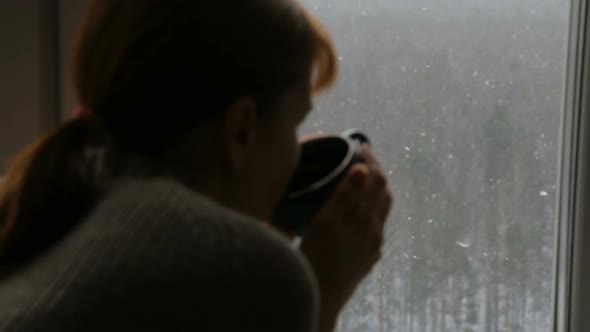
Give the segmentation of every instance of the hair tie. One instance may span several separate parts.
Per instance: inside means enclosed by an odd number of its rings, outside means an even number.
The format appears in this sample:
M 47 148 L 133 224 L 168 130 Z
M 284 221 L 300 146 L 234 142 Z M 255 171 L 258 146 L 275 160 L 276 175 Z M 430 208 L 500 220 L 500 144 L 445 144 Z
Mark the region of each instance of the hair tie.
M 93 116 L 92 111 L 87 107 L 83 106 L 79 106 L 75 108 L 73 112 L 73 116 L 74 118 L 78 118 L 82 120 L 87 121 Z
M 85 106 L 79 106 L 74 109 L 72 113 L 72 117 L 74 120 L 78 120 L 82 122 L 93 132 L 102 132 L 103 128 L 102 126 L 102 122 L 91 109 Z

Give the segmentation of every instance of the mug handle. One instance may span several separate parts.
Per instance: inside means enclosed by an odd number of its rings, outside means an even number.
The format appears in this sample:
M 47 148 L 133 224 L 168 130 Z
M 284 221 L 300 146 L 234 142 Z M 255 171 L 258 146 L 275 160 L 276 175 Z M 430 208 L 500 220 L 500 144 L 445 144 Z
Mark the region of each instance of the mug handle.
M 353 128 L 354 129 L 349 129 L 343 132 L 342 132 L 341 136 L 342 136 L 348 139 L 351 139 L 358 142 L 360 144 L 366 144 L 371 145 L 371 142 L 367 135 L 365 134 L 361 131 L 357 129 Z

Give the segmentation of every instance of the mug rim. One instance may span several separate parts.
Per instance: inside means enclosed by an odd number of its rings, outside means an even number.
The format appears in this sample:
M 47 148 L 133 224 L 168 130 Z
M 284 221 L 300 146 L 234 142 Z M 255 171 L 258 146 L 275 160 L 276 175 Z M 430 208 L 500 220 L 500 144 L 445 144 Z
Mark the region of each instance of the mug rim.
M 323 177 L 302 189 L 287 194 L 287 199 L 296 199 L 315 191 L 323 187 L 343 172 L 353 159 L 355 152 L 353 145 L 350 139 L 346 137 L 339 135 L 325 135 L 309 141 L 304 142 L 304 144 L 318 140 L 329 138 L 337 138 L 343 141 L 347 145 L 348 149 L 346 154 L 338 166 L 336 167 L 330 172 Z

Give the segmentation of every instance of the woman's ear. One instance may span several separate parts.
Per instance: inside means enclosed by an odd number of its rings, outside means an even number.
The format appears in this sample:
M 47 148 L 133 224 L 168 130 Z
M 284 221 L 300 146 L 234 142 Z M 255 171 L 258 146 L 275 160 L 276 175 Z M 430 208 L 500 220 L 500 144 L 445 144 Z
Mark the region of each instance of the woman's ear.
M 243 170 L 247 161 L 251 156 L 256 145 L 258 124 L 258 110 L 256 100 L 251 97 L 240 97 L 233 102 L 228 108 L 224 117 L 222 127 L 225 152 L 228 159 L 234 172 L 239 173 Z

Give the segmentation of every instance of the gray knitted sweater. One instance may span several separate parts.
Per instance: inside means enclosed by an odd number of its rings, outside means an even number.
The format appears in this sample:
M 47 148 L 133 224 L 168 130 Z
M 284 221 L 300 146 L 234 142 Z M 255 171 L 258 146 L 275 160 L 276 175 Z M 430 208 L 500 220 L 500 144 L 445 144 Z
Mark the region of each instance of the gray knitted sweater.
M 129 179 L 121 182 L 78 227 L 52 249 L 23 270 L 0 279 L 0 332 L 137 331 L 285 331 L 289 332 L 313 331 L 317 308 L 316 284 L 304 259 L 277 233 L 261 223 L 223 207 L 168 178 L 147 179 Z

